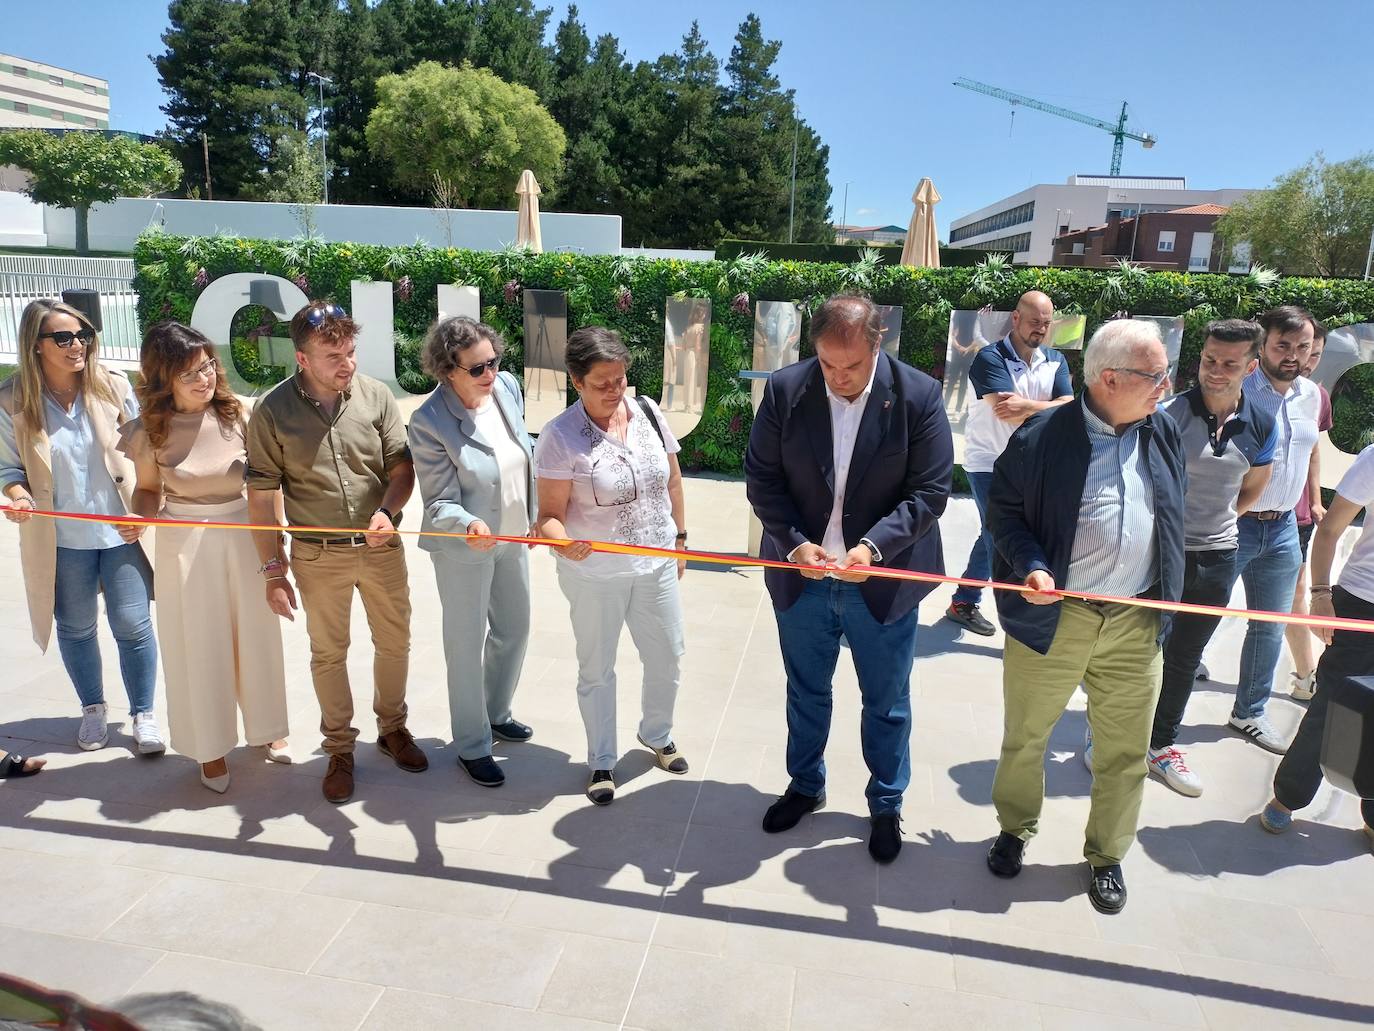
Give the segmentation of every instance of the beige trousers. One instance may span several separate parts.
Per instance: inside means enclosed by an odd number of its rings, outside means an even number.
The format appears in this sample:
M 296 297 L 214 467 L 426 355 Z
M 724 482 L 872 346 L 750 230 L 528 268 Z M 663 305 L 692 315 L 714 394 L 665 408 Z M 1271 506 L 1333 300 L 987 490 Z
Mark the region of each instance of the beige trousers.
M 263 745 L 288 736 L 281 632 L 277 617 L 266 605 L 252 534 L 244 531 L 190 527 L 159 527 L 154 546 L 155 611 L 166 686 L 171 747 L 202 764 L 223 757 L 237 745 L 240 712 L 248 745 Z M 241 500 L 221 505 L 166 504 L 164 517 L 185 521 L 247 523 L 247 502 Z
M 374 709 L 380 736 L 405 727 L 407 712 L 405 693 L 409 658 L 411 609 L 406 561 L 399 537 L 392 537 L 386 545 L 377 548 L 292 540 L 291 563 L 311 645 L 311 672 L 320 708 L 324 751 L 329 754 L 351 754 L 359 731 L 352 726 L 353 702 L 346 662 L 349 647 L 352 603 L 355 589 L 360 593 L 371 633 L 374 652 Z

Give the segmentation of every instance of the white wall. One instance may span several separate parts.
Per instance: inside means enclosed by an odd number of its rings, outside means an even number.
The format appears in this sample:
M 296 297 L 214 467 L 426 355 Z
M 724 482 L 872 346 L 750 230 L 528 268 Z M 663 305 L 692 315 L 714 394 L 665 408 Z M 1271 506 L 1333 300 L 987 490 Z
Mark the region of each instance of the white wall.
M 11 192 L 0 192 L 0 245 L 32 247 L 43 247 L 48 245 L 48 239 L 44 229 L 44 208 L 21 193 Z
M 211 235 L 229 230 L 246 237 L 285 239 L 302 234 L 302 227 L 292 213 L 292 205 L 258 202 L 122 198 L 92 209 L 89 222 L 90 246 L 93 250 L 128 250 L 151 221 L 161 219 L 167 232 L 179 235 Z M 451 210 L 451 243 L 435 209 L 353 205 L 318 205 L 313 208 L 317 231 L 325 240 L 386 245 L 412 244 L 419 238 L 430 245 L 483 250 L 499 249 L 515 240 L 516 211 Z M 620 250 L 621 216 L 547 212 L 540 215 L 542 239 L 545 251 L 565 250 L 591 254 L 617 254 Z M 74 247 L 74 212 L 48 207 L 43 218 L 50 246 Z

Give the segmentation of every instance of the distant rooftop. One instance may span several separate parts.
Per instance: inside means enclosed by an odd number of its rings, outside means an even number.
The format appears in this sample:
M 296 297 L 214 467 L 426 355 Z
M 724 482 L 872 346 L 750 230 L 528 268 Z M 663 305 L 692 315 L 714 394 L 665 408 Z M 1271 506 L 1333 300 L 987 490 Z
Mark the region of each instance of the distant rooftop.
M 1123 188 L 1148 189 L 1188 189 L 1186 177 L 1162 176 L 1124 176 L 1075 174 L 1068 178 L 1067 185 L 1076 186 L 1111 186 Z

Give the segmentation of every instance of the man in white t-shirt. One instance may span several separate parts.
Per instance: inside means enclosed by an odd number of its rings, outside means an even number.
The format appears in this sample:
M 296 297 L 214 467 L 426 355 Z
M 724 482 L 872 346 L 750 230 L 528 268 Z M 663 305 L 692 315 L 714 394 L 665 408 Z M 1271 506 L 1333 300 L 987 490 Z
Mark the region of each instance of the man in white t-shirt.
M 1072 399 L 1073 394 L 1067 362 L 1059 351 L 1042 345 L 1049 332 L 1054 312 L 1052 300 L 1039 290 L 1022 294 L 1011 317 L 1011 328 L 1004 339 L 977 352 L 968 374 L 978 400 L 971 406 L 965 436 L 964 469 L 970 483 L 982 528 L 971 550 L 963 578 L 987 580 L 991 574 L 993 544 L 986 527 L 987 498 L 995 462 L 1016 429 L 1033 414 Z M 982 636 L 994 635 L 995 626 L 979 612 L 982 588 L 960 585 L 944 617 Z
M 1328 645 L 1320 660 L 1317 673 L 1318 688 L 1274 778 L 1274 796 L 1261 815 L 1261 826 L 1272 833 L 1281 833 L 1290 827 L 1293 811 L 1311 804 L 1323 779 L 1319 756 L 1332 695 L 1349 678 L 1374 675 L 1374 633 L 1313 628 L 1312 632 Z M 1313 615 L 1374 620 L 1374 524 L 1367 516 L 1362 533 L 1334 586 L 1329 577 L 1338 540 L 1360 511 L 1374 503 L 1374 444 L 1364 449 L 1338 485 L 1333 502 L 1318 525 L 1311 547 L 1310 611 Z M 1364 830 L 1374 850 L 1374 798 L 1366 797 L 1361 801 Z M 1364 749 L 1372 747 L 1366 726 Z

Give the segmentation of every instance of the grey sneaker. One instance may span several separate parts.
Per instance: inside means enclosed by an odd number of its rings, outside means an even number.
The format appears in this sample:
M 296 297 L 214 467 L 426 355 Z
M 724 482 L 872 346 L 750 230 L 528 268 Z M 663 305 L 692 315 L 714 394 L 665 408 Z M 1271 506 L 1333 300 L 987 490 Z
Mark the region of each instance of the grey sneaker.
M 1281 755 L 1286 754 L 1288 744 L 1265 715 L 1247 718 L 1238 718 L 1233 715 L 1227 720 L 1230 726 L 1270 752 Z
M 84 750 L 96 750 L 104 747 L 108 741 L 107 707 L 105 703 L 96 703 L 82 708 L 82 720 L 78 734 L 78 746 Z
M 971 603 L 957 602 L 952 602 L 944 614 L 945 618 L 981 636 L 994 636 L 997 628 L 981 614 L 977 605 Z
M 133 736 L 140 754 L 148 755 L 161 754 L 166 750 L 157 721 L 153 712 L 147 711 L 133 715 Z

